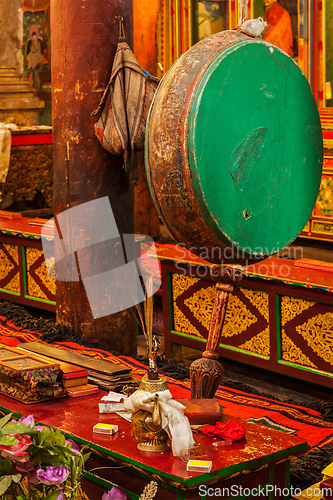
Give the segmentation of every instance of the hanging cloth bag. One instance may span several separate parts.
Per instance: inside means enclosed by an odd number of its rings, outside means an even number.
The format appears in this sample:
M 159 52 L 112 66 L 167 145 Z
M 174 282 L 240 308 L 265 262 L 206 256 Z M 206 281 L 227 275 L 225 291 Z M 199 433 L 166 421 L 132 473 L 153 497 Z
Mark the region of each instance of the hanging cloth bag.
M 98 107 L 92 114 L 95 121 L 94 127 L 96 135 L 104 149 L 116 156 L 124 155 L 124 164 L 125 170 L 130 176 L 133 181 L 137 181 L 136 151 L 142 151 L 144 147 L 146 123 L 150 105 L 159 82 L 158 78 L 154 77 L 142 69 L 126 41 L 122 20 L 119 25 L 119 40 L 112 68 L 110 80 Z

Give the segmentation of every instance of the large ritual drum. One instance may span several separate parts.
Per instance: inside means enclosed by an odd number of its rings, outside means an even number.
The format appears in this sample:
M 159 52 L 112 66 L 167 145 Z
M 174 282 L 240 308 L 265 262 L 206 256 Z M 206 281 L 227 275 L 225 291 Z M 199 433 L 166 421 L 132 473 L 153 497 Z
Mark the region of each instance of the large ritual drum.
M 322 162 L 322 135 L 318 110 L 308 82 L 298 66 L 285 52 L 264 41 L 251 38 L 236 31 L 225 31 L 202 40 L 179 58 L 168 71 L 161 82 L 150 110 L 146 135 L 146 169 L 152 195 L 162 219 L 176 240 L 207 261 L 243 264 L 262 259 L 282 249 L 294 240 L 305 226 L 315 203 L 321 178 Z

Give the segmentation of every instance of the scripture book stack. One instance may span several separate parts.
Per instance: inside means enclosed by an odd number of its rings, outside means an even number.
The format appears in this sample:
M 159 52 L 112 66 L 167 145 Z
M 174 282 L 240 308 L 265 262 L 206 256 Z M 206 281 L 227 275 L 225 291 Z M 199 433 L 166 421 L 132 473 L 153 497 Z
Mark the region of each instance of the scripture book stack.
M 95 385 L 88 384 L 88 373 L 87 369 L 77 366 L 62 362 L 61 361 L 62 379 L 62 383 L 66 390 L 66 394 L 71 397 L 77 397 L 85 395 L 97 393 L 99 388 Z
M 35 357 L 46 362 L 56 362 L 60 369 L 60 373 L 58 380 L 64 388 L 66 393 L 69 397 L 76 397 L 98 393 L 98 388 L 96 385 L 88 384 L 88 372 L 86 368 L 78 365 L 76 365 L 60 359 L 56 359 L 54 355 L 56 351 L 51 351 L 52 356 L 46 356 L 47 352 L 41 353 L 37 351 L 33 353 Z M 31 353 L 30 347 L 36 343 L 25 343 L 23 347 L 19 347 L 18 350 Z M 59 351 L 64 351 L 59 349 Z M 61 358 L 61 353 L 59 357 Z
M 97 359 L 64 349 L 39 342 L 24 343 L 24 349 L 39 356 L 44 356 L 56 360 L 59 364 L 62 371 L 62 382 L 69 396 L 74 397 L 97 392 L 99 387 L 108 390 L 112 390 L 121 391 L 124 386 L 135 386 L 138 382 L 132 379 L 132 372 L 131 368 L 105 360 Z
M 97 385 L 101 388 L 110 391 L 116 391 L 121 390 L 126 385 L 135 385 L 135 382 L 132 377 L 130 369 L 125 369 L 123 373 L 118 364 L 118 373 L 108 374 L 92 370 L 88 370 L 88 381 L 92 383 Z

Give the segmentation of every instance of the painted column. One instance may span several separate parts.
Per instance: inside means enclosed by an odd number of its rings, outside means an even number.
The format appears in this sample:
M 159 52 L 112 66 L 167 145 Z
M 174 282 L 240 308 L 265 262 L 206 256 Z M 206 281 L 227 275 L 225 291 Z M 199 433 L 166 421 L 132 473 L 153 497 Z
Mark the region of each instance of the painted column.
M 134 201 L 133 188 L 129 183 L 122 166 L 122 158 L 113 157 L 103 149 L 94 135 L 92 113 L 98 105 L 109 78 L 118 40 L 118 26 L 115 21 L 116 16 L 123 16 L 128 43 L 132 47 L 132 0 L 51 0 L 52 66 L 54 171 L 54 215 L 89 201 L 108 196 L 117 225 L 120 234 L 133 233 L 133 205 Z M 124 311 L 97 319 L 93 318 L 82 281 L 78 282 L 65 282 L 57 281 L 57 321 L 74 327 L 76 332 L 89 341 L 97 342 L 101 348 L 111 350 L 124 354 L 132 354 L 136 352 L 136 336 L 134 315 L 128 309 Z

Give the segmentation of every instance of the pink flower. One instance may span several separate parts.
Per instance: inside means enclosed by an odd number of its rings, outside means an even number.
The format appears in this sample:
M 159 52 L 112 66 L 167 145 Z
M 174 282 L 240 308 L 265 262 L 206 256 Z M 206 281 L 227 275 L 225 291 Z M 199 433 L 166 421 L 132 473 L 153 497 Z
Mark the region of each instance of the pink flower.
M 11 435 L 19 442 L 10 446 L 0 445 L 1 455 L 4 458 L 8 456 L 14 461 L 25 462 L 29 460 L 29 456 L 27 450 L 33 443 L 30 437 L 26 435 Z
M 22 423 L 31 429 L 33 428 L 35 424 L 34 417 L 33 415 L 29 415 L 28 417 L 23 417 L 23 415 L 19 421 L 21 423 Z
M 102 500 L 128 500 L 128 497 L 126 493 L 121 489 L 117 487 L 113 487 L 110 491 L 104 493 L 102 497 Z
M 49 430 L 49 427 L 42 425 L 36 425 L 36 430 L 40 432 L 44 431 L 43 430 L 43 429 L 45 430 Z
M 64 466 L 48 466 L 45 471 L 42 469 L 37 470 L 37 476 L 40 481 L 44 484 L 49 485 L 55 485 L 63 483 L 68 478 L 69 472 L 68 468 Z
M 74 454 L 78 455 L 80 450 L 78 445 L 72 441 L 68 440 L 65 440 L 65 446 L 71 445 L 71 450 Z

